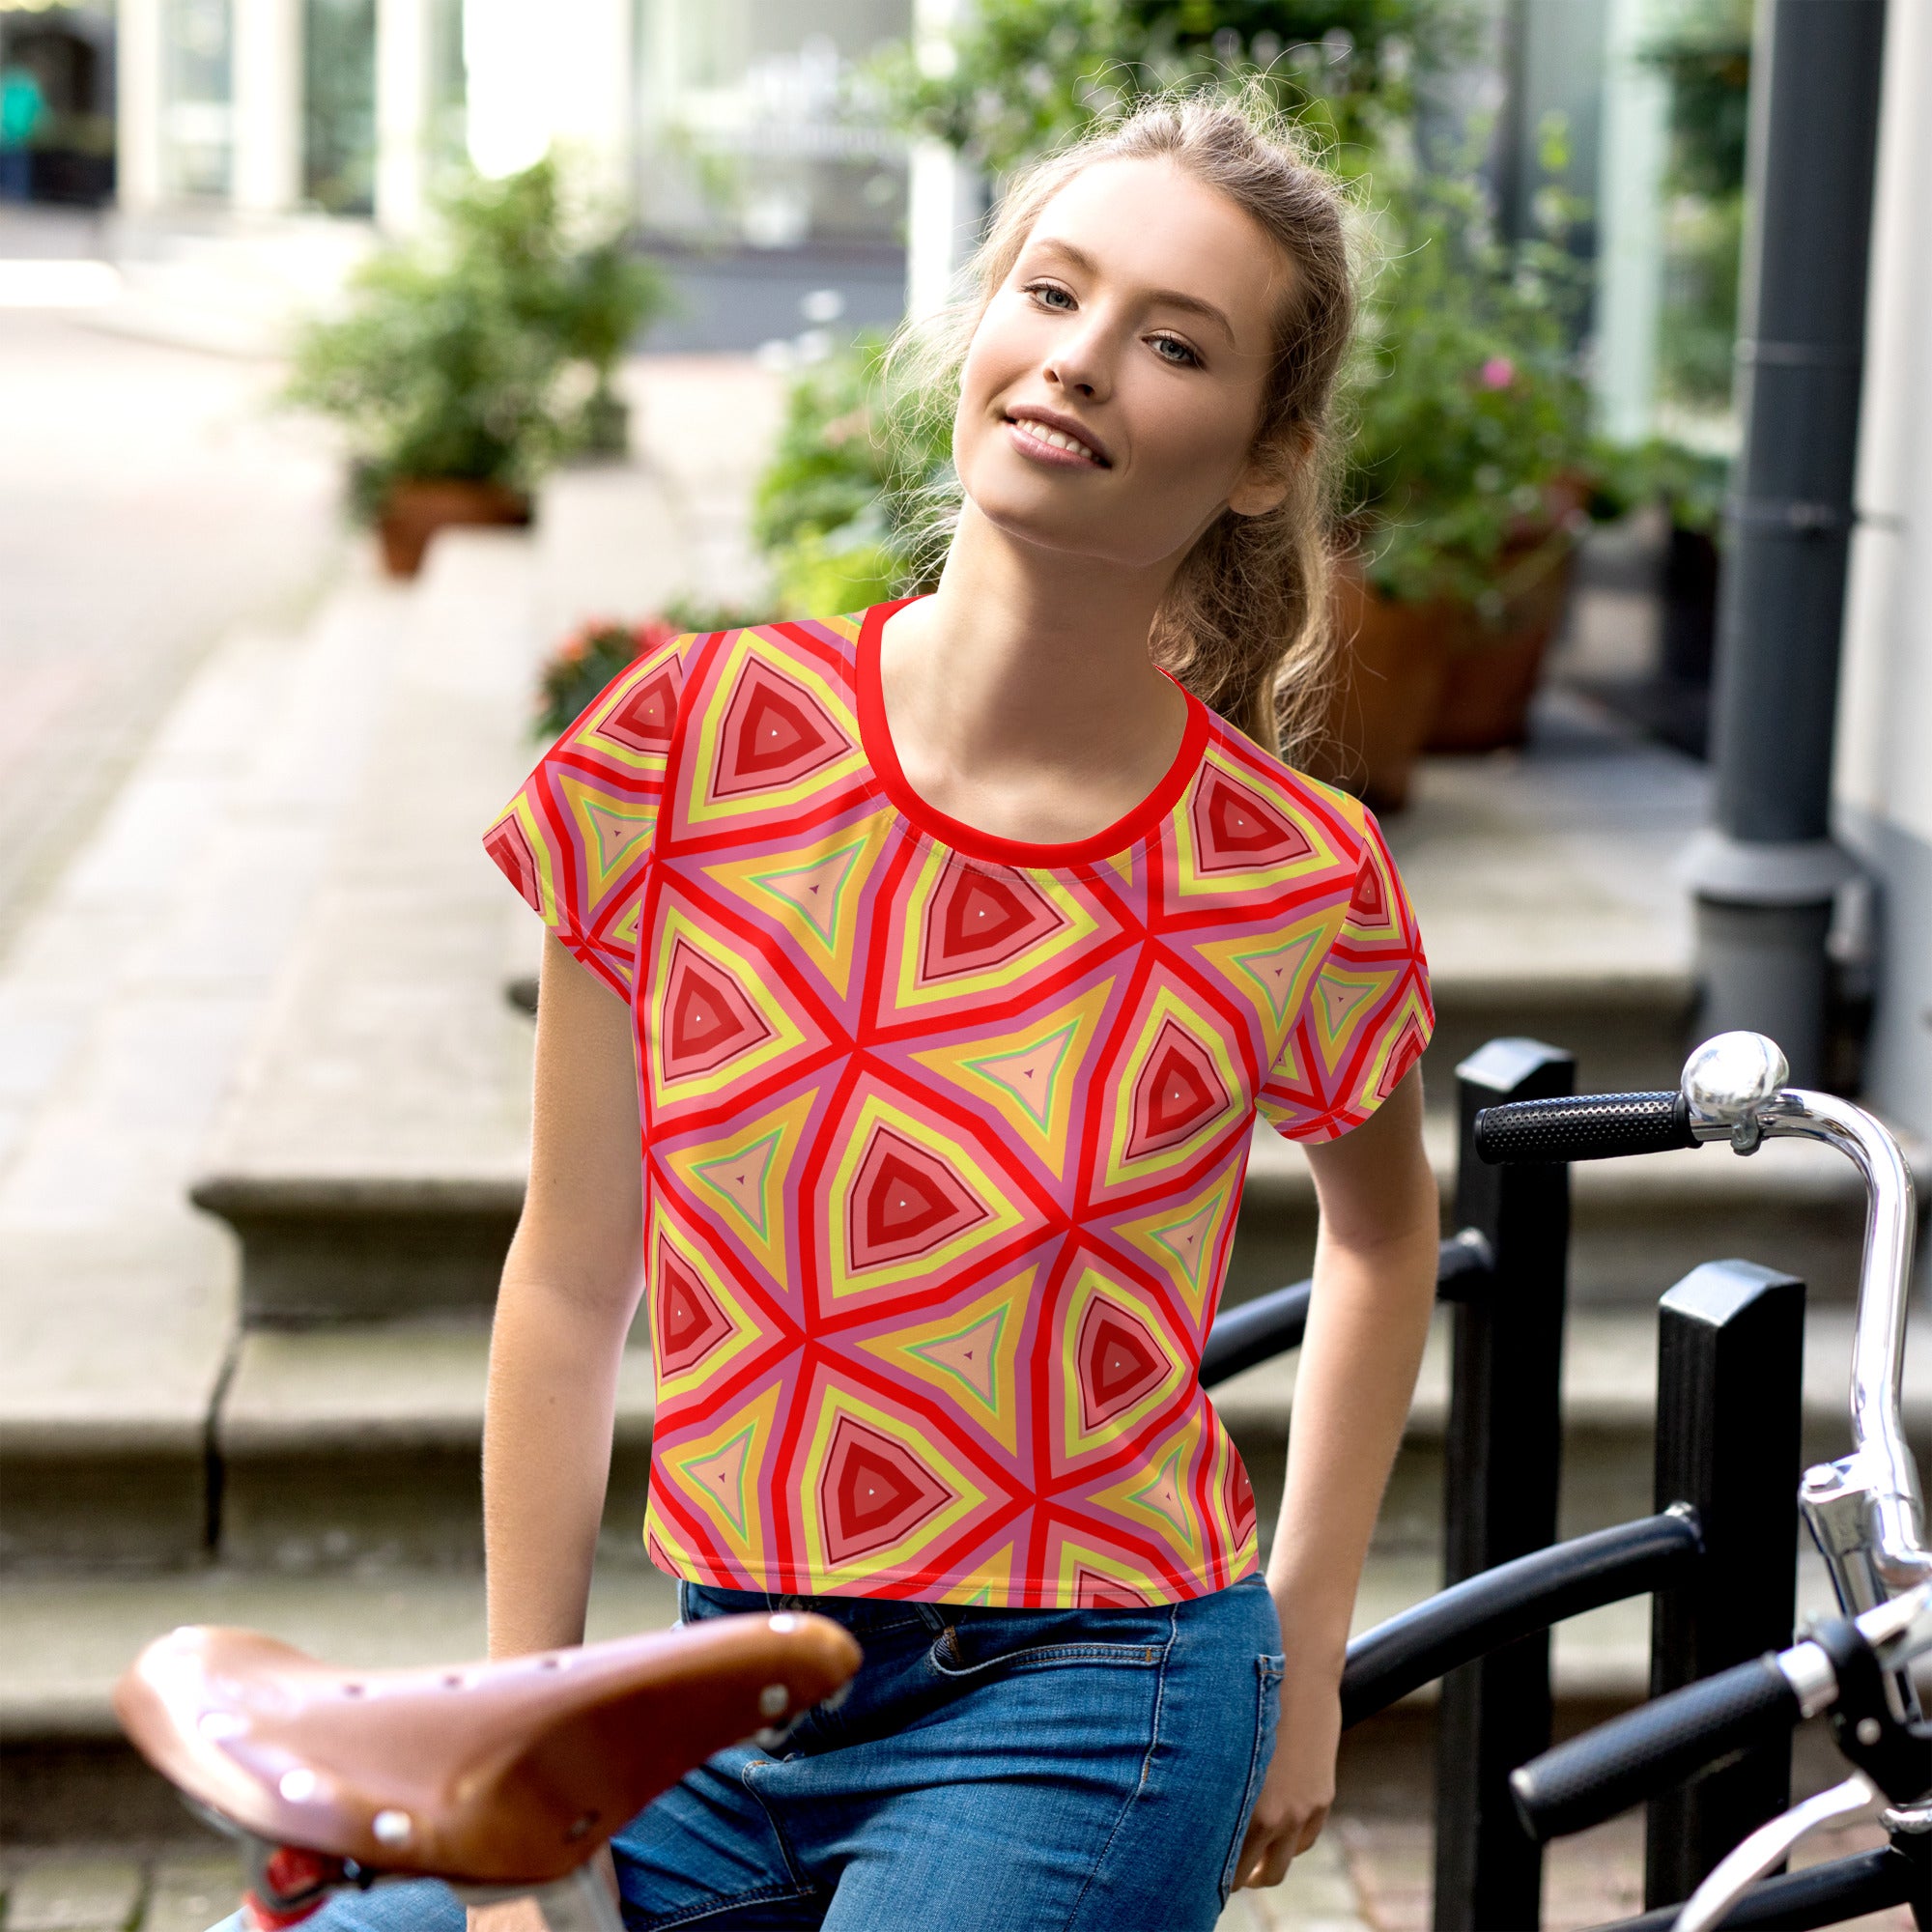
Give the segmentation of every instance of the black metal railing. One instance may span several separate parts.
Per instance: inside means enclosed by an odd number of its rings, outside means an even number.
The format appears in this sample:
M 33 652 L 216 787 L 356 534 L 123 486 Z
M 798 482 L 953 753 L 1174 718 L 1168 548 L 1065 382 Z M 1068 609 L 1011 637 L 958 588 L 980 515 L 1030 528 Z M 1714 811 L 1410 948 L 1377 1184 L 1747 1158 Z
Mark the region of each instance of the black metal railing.
M 1533 1039 L 1493 1040 L 1460 1065 L 1456 1235 L 1442 1243 L 1436 1293 L 1455 1308 L 1443 1486 L 1444 1590 L 1351 1643 L 1343 1687 L 1345 1723 L 1358 1722 L 1437 1677 L 1443 1681 L 1436 1726 L 1435 1932 L 1530 1932 L 1541 1923 L 1542 1848 L 1521 1827 L 1508 1785 L 1509 1773 L 1551 1743 L 1550 1627 L 1568 1617 L 1638 1595 L 1653 1596 L 1651 1689 L 1659 1692 L 1791 1641 L 1804 1288 L 1797 1279 L 1742 1262 L 1707 1263 L 1661 1300 L 1654 1515 L 1562 1544 L 1555 1538 L 1562 1454 L 1561 1378 L 1570 1226 L 1569 1166 L 1543 1158 L 1490 1165 L 1476 1156 L 1475 1119 L 1485 1108 L 1573 1094 L 1574 1059 Z M 1784 1807 L 1789 1790 L 1789 1738 L 1780 1738 L 1652 1803 L 1646 1822 L 1646 1907 L 1680 1901 L 1736 1839 Z M 1204 1346 L 1201 1378 L 1210 1385 L 1301 1343 L 1313 1284 L 1301 1281 L 1226 1312 Z M 1867 1859 L 1839 1861 L 1846 1910 L 1897 1873 Z M 1837 1896 L 1828 1884 L 1805 1893 L 1807 1904 Z

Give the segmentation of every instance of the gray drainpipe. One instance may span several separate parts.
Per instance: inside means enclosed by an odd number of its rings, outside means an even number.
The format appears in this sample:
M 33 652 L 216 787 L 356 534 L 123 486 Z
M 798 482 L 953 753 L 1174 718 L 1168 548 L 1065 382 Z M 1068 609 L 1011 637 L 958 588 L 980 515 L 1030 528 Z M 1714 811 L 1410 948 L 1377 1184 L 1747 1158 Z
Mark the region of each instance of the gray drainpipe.
M 1737 397 L 1746 433 L 1727 514 L 1714 710 L 1715 818 L 1685 853 L 1684 875 L 1694 895 L 1703 1034 L 1743 1027 L 1770 1034 L 1785 1050 L 1797 1084 L 1817 1084 L 1823 1070 L 1828 979 L 1825 944 L 1836 889 L 1856 868 L 1829 836 L 1833 753 L 1860 407 L 1885 0 L 1759 0 L 1755 35 Z

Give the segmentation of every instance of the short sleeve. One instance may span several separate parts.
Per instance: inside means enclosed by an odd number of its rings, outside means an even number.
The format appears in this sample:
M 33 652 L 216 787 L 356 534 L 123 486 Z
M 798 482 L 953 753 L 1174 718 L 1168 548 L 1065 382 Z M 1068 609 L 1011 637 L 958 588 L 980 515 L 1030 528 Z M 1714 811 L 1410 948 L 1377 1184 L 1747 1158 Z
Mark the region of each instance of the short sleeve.
M 1435 1020 L 1425 956 L 1415 914 L 1377 821 L 1364 811 L 1364 834 L 1352 892 L 1322 964 L 1257 1097 L 1258 1110 L 1287 1138 L 1318 1143 L 1338 1138 L 1366 1121 L 1415 1065 L 1428 1041 Z
M 631 997 L 642 893 L 652 858 L 659 805 L 693 637 L 672 638 L 625 666 L 549 749 L 483 837 L 490 857 L 570 952 L 628 1002 Z

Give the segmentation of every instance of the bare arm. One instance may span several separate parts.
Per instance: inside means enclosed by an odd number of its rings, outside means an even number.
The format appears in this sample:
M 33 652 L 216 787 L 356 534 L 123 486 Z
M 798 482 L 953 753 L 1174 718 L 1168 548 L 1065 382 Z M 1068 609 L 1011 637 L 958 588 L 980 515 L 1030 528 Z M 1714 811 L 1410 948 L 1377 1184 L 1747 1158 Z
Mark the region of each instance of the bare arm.
M 1353 1605 L 1383 1492 L 1406 1420 L 1434 1302 L 1438 1248 L 1438 1194 L 1421 1145 L 1421 1074 L 1413 1070 L 1366 1123 L 1337 1141 L 1308 1147 L 1321 1213 L 1310 1314 L 1296 1377 L 1284 1497 L 1266 1577 L 1283 1627 L 1286 1663 L 1275 1754 L 1248 1832 L 1240 1866 L 1243 1884 L 1273 1886 L 1319 1834 L 1332 1801 L 1340 1719 L 1339 1688 Z
M 490 1653 L 504 1656 L 582 1642 L 595 1544 L 609 1477 L 617 1369 L 641 1289 L 639 1130 L 631 1019 L 622 1003 L 549 933 L 544 944 L 536 1032 L 532 1151 L 526 1201 L 506 1259 L 493 1326 L 483 1448 L 483 1479 Z

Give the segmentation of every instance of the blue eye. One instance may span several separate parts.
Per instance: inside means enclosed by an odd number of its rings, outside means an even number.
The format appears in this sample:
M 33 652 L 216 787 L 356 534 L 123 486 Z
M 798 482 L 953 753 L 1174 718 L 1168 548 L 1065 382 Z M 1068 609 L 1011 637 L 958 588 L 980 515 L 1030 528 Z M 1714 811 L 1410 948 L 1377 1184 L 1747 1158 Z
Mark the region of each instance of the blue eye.
M 1051 284 L 1035 284 L 1029 286 L 1025 292 L 1038 299 L 1042 299 L 1048 296 L 1065 297 L 1069 308 L 1072 304 L 1072 298 L 1066 290 Z
M 1157 353 L 1170 348 L 1180 352 L 1179 358 L 1161 355 L 1161 359 L 1167 359 L 1179 366 L 1187 367 L 1200 366 L 1200 358 L 1191 347 L 1178 338 L 1168 336 L 1154 337 Z

